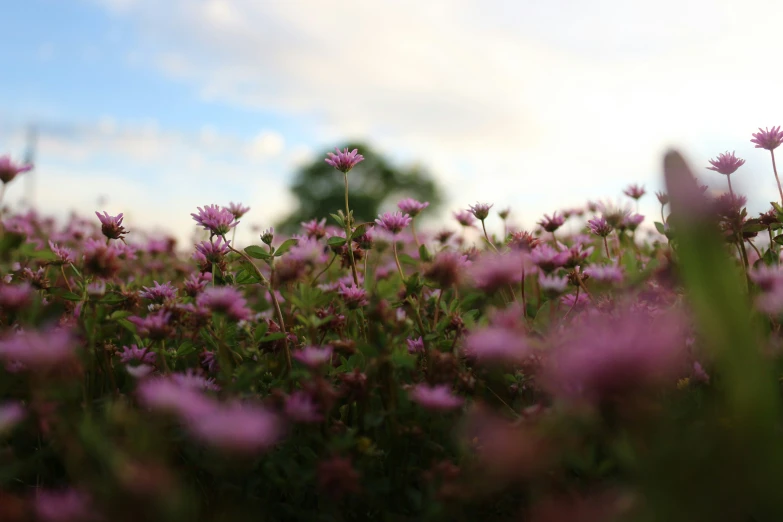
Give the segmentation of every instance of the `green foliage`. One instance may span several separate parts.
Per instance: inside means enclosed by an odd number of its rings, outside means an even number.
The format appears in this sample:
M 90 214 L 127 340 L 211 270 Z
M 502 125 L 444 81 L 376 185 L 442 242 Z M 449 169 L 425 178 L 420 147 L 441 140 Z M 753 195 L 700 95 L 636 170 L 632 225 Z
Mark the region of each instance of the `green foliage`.
M 430 202 L 428 212 L 437 209 L 442 200 L 441 191 L 425 168 L 416 165 L 401 167 L 396 166 L 366 143 L 355 142 L 346 145 L 350 151 L 357 147 L 365 159 L 348 174 L 350 190 L 350 206 L 356 223 L 371 221 L 376 218 L 382 206 L 396 203 L 399 198 L 407 197 Z M 297 173 L 291 189 L 297 201 L 298 208 L 274 228 L 289 233 L 296 231 L 301 223 L 315 218 L 319 219 L 334 213 L 336 209 L 344 209 L 345 186 L 342 174 L 324 162 L 327 151 L 323 151 L 312 163 L 301 168 Z

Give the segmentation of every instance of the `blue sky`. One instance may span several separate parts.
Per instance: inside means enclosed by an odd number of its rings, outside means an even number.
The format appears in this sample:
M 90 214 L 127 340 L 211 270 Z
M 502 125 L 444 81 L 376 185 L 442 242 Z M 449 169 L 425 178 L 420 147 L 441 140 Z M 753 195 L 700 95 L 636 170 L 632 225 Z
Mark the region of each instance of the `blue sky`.
M 583 204 L 587 198 L 619 198 L 622 188 L 633 182 L 644 183 L 651 192 L 660 188 L 660 156 L 671 145 L 682 147 L 707 183 L 722 190 L 725 180 L 702 169 L 708 159 L 728 148 L 749 161 L 733 180 L 759 210 L 777 193 L 766 158 L 747 141 L 756 127 L 783 123 L 783 110 L 765 85 L 779 85 L 783 75 L 764 52 L 777 47 L 775 22 L 783 8 L 772 1 L 662 0 L 650 6 L 616 0 L 531 2 L 456 0 L 363 2 L 358 0 L 265 2 L 249 0 L 28 0 L 4 5 L 5 27 L 0 36 L 0 68 L 8 72 L 0 83 L 0 153 L 23 154 L 26 125 L 41 125 L 35 204 L 49 212 L 92 211 L 100 199 L 109 212 L 125 212 L 131 225 L 147 228 L 158 224 L 184 238 L 192 231 L 189 214 L 197 205 L 241 201 L 253 208 L 249 222 L 266 227 L 292 204 L 286 187 L 295 168 L 323 148 L 361 135 L 399 161 L 418 159 L 430 168 L 447 191 L 450 203 L 441 217 L 478 199 L 513 208 L 516 221 L 529 228 L 543 213 Z M 655 216 L 657 209 L 651 193 L 641 209 Z M 11 203 L 20 204 L 23 186 L 8 191 Z

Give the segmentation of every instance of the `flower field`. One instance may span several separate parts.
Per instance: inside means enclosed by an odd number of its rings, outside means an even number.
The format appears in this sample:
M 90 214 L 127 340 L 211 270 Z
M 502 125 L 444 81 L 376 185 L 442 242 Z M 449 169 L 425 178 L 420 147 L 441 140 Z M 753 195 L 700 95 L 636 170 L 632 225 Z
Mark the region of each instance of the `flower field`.
M 728 152 L 710 161 L 710 169 L 728 179 L 725 194 L 709 194 L 677 151 L 668 153 L 661 163 L 667 190 L 650 196 L 642 185 L 629 185 L 621 203 L 591 202 L 543 216 L 534 228 L 520 231 L 509 224 L 511 210 L 475 202 L 438 228 L 417 227 L 429 204 L 407 198 L 372 222 L 356 223 L 350 208 L 350 185 L 363 159 L 359 151 L 337 150 L 324 159 L 345 183 L 345 205 L 330 216 L 313 216 L 290 238 L 266 229 L 252 246 L 237 246 L 232 235 L 250 208 L 241 204 L 192 206 L 203 241 L 184 245 L 125 226 L 122 216 L 101 211 L 59 222 L 33 211 L 0 210 L 0 521 L 506 521 L 771 521 L 783 519 L 783 411 L 781 407 L 783 284 L 780 257 L 783 202 L 774 156 L 783 134 L 777 127 L 753 134 L 752 143 L 771 154 L 770 177 L 756 181 L 770 187 L 770 210 L 752 217 L 730 183 L 745 161 Z M 1 198 L 30 167 L 0 157 Z M 633 210 L 645 196 L 659 199 L 661 216 L 642 216 Z

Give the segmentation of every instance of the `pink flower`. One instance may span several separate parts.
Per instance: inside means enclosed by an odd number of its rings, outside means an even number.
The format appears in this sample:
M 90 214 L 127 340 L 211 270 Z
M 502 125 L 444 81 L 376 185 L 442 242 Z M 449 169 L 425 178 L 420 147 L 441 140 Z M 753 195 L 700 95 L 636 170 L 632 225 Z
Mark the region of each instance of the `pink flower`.
M 735 172 L 740 166 L 744 165 L 745 161 L 736 157 L 734 152 L 730 153 L 726 152 L 725 153 L 719 154 L 717 158 L 709 160 L 712 167 L 708 167 L 708 170 L 712 170 L 725 175 L 729 175 Z
M 640 214 L 635 213 L 624 216 L 621 222 L 621 226 L 629 229 L 632 231 L 636 229 L 644 220 L 644 216 Z
M 308 222 L 301 223 L 302 226 L 308 238 L 317 239 L 323 238 L 326 234 L 326 219 L 324 218 L 319 221 L 315 219 Z
M 460 283 L 466 271 L 472 264 L 465 255 L 458 252 L 445 250 L 437 253 L 434 259 L 424 273 L 425 277 L 439 284 L 443 289 Z
M 170 325 L 171 313 L 161 309 L 144 317 L 132 316 L 127 320 L 136 326 L 140 336 L 144 337 L 148 337 L 153 340 L 159 340 L 164 339 L 170 336 L 173 330 Z
M 383 229 L 395 235 L 399 233 L 403 229 L 409 225 L 412 219 L 409 215 L 398 212 L 388 212 L 381 215 L 374 222 Z
M 473 213 L 467 210 L 461 210 L 452 214 L 456 220 L 464 227 L 472 227 L 475 221 L 475 218 Z
M 33 290 L 29 283 L 25 282 L 18 285 L 12 285 L 0 284 L 0 310 L 11 312 L 19 311 L 25 308 L 32 302 L 33 296 Z
M 646 191 L 644 187 L 636 184 L 631 184 L 623 191 L 625 195 L 635 200 L 638 200 L 646 194 Z
M 622 268 L 616 265 L 593 265 L 584 269 L 584 273 L 594 280 L 602 282 L 610 282 L 619 283 L 623 281 L 624 276 Z
M 771 129 L 767 128 L 763 131 L 760 127 L 758 132 L 752 134 L 753 138 L 750 141 L 755 144 L 755 148 L 761 148 L 772 151 L 783 143 L 783 132 L 779 126 L 778 126 Z
M 184 283 L 184 289 L 186 294 L 191 297 L 195 297 L 206 288 L 208 284 L 212 279 L 212 274 L 208 272 L 204 273 L 197 273 L 193 274 L 186 279 Z
M 339 283 L 338 293 L 348 307 L 354 309 L 368 304 L 366 293 L 365 289 L 353 285 L 351 286 L 347 286 L 343 283 Z
M 293 353 L 293 357 L 313 370 L 330 362 L 331 360 L 333 349 L 331 346 L 326 345 L 321 347 L 315 346 L 308 346 Z
M 598 315 L 564 333 L 560 345 L 552 350 L 542 380 L 552 392 L 570 399 L 584 399 L 597 402 L 609 398 L 620 398 L 635 390 L 675 379 L 680 369 L 685 352 L 685 333 L 681 317 L 673 313 L 663 316 L 654 316 L 638 312 L 627 312 L 618 316 Z
M 198 212 L 190 214 L 196 222 L 206 230 L 210 231 L 212 235 L 223 236 L 239 224 L 234 215 L 228 209 L 220 207 L 217 205 L 205 205 L 203 209 L 197 206 Z
M 348 153 L 348 149 L 346 148 L 341 152 L 339 148 L 335 148 L 336 154 L 331 152 L 327 153 L 327 157 L 325 162 L 340 172 L 347 173 L 359 163 L 365 159 L 361 154 L 358 154 L 358 148 Z
M 293 422 L 304 423 L 315 423 L 322 422 L 324 418 L 318 406 L 314 401 L 310 394 L 303 391 L 296 391 L 287 397 L 285 401 L 284 410 L 285 416 Z
M 425 384 L 418 384 L 409 391 L 410 399 L 428 410 L 441 411 L 448 411 L 456 409 L 462 406 L 464 400 L 457 396 L 453 395 L 449 386 L 443 385 L 430 386 Z
M 656 192 L 656 196 L 658 200 L 661 205 L 665 205 L 669 203 L 669 195 L 663 192 Z
M 170 377 L 172 381 L 185 388 L 204 391 L 220 391 L 220 386 L 215 381 L 215 379 L 205 377 L 199 373 L 197 373 L 191 368 L 183 373 L 173 373 Z
M 25 410 L 21 404 L 17 402 L 6 402 L 1 404 L 0 405 L 0 435 L 8 431 L 22 421 L 26 415 Z
M 424 352 L 424 344 L 423 339 L 421 336 L 416 339 L 406 339 L 407 349 L 410 354 L 416 354 Z
M 524 268 L 523 264 L 526 260 L 523 254 L 513 252 L 503 255 L 498 255 L 488 254 L 484 255 L 471 264 L 470 269 L 470 273 L 476 287 L 488 292 L 493 292 L 507 285 L 520 283 Z
M 549 275 L 545 274 L 539 274 L 539 287 L 546 293 L 557 295 L 565 291 L 568 285 L 568 278 L 563 276 L 557 276 L 553 274 Z
M 522 362 L 531 354 L 531 350 L 525 338 L 516 330 L 503 327 L 492 326 L 481 328 L 473 331 L 467 336 L 464 342 L 463 349 L 466 354 L 480 361 L 487 362 L 505 362 L 518 363 Z
M 481 203 L 477 203 L 474 205 L 469 205 L 469 211 L 477 220 L 484 221 L 488 216 L 490 210 L 494 204 Z
M 141 403 L 150 409 L 164 413 L 171 413 L 181 417 L 189 417 L 205 415 L 212 409 L 213 405 L 208 398 L 193 387 L 187 386 L 166 377 L 157 377 L 144 380 L 138 385 L 137 394 Z
M 591 232 L 596 235 L 602 237 L 606 237 L 612 232 L 613 228 L 606 220 L 603 216 L 601 217 L 588 220 L 587 225 Z
M 34 167 L 31 165 L 21 165 L 13 163 L 9 156 L 0 156 L 0 180 L 4 184 L 11 182 L 18 174 L 30 171 Z
M 127 364 L 134 361 L 143 364 L 147 364 L 151 365 L 155 363 L 157 354 L 148 350 L 146 347 L 139 348 L 135 343 L 129 346 L 123 346 L 122 351 L 119 355 L 121 362 Z
M 186 419 L 186 427 L 195 437 L 206 443 L 228 452 L 247 454 L 255 453 L 269 448 L 277 442 L 282 434 L 282 425 L 277 415 L 259 406 L 248 405 L 237 402 L 225 405 L 215 403 L 211 409 L 197 416 L 192 416 Z
M 128 231 L 122 226 L 123 214 L 121 213 L 116 216 L 110 216 L 105 210 L 102 216 L 98 211 L 94 212 L 102 224 L 101 228 L 103 235 L 110 239 L 121 239 Z
M 239 203 L 236 204 L 232 202 L 228 205 L 230 206 L 225 207 L 234 217 L 237 221 L 246 214 L 246 213 L 250 211 L 250 207 L 246 207 Z
M 693 362 L 693 379 L 699 382 L 702 382 L 706 384 L 710 383 L 710 378 L 699 362 Z
M 74 489 L 61 490 L 63 491 L 47 490 L 38 490 L 35 501 L 35 508 L 37 519 L 41 522 L 88 522 L 99 518 L 91 506 L 89 498 L 85 493 Z
M 532 263 L 540 268 L 545 272 L 551 272 L 560 267 L 564 266 L 571 256 L 571 252 L 559 252 L 549 245 L 544 243 L 541 243 L 530 252 L 530 259 Z
M 398 202 L 397 206 L 402 212 L 407 214 L 412 217 L 415 217 L 419 214 L 426 208 L 429 206 L 430 202 L 420 202 L 411 198 L 406 198 Z
M 218 287 L 209 287 L 199 294 L 196 300 L 197 306 L 208 309 L 213 312 L 222 313 L 234 321 L 249 320 L 253 315 L 250 309 L 247 308 L 247 302 L 240 291 L 232 287 L 226 286 L 220 286 Z
M 59 263 L 66 264 L 73 263 L 75 262 L 75 258 L 71 250 L 63 247 L 58 246 L 49 239 L 48 245 L 49 243 L 50 248 L 55 255 L 58 259 Z
M 75 359 L 75 340 L 70 332 L 60 329 L 39 331 L 19 331 L 0 341 L 0 358 L 7 363 L 17 362 L 31 369 L 48 369 L 71 362 Z
M 177 290 L 173 286 L 171 282 L 167 282 L 162 285 L 155 281 L 153 281 L 154 285 L 153 287 L 141 287 L 144 289 L 138 294 L 143 298 L 147 299 L 155 303 L 161 304 L 168 301 L 172 301 L 176 299 Z
M 561 215 L 556 212 L 550 217 L 549 215 L 545 214 L 543 219 L 538 222 L 538 223 L 545 231 L 550 232 L 554 232 L 562 226 L 565 222 L 565 218 Z

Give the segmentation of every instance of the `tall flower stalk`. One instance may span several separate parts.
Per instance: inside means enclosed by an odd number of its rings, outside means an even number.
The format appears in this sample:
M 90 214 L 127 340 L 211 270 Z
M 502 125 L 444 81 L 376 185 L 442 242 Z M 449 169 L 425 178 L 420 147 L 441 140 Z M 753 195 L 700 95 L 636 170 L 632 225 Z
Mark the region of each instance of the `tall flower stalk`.
M 358 154 L 357 148 L 349 153 L 347 147 L 342 151 L 336 148 L 336 153 L 328 153 L 325 162 L 344 174 L 345 196 L 345 214 L 343 222 L 346 235 L 346 244 L 354 282 L 357 287 L 359 285 L 352 244 L 352 222 L 349 205 L 349 195 L 348 172 L 356 165 L 365 159 L 361 154 Z
M 777 171 L 774 153 L 774 151 L 783 141 L 783 132 L 779 126 L 778 126 L 771 129 L 767 128 L 763 130 L 759 127 L 759 132 L 752 134 L 753 137 L 750 141 L 755 144 L 755 148 L 762 148 L 770 151 L 774 174 L 779 191 L 782 205 L 783 203 L 783 191 Z

